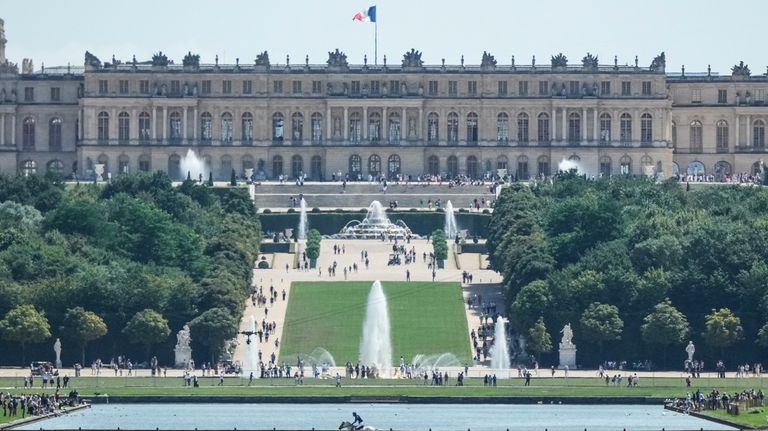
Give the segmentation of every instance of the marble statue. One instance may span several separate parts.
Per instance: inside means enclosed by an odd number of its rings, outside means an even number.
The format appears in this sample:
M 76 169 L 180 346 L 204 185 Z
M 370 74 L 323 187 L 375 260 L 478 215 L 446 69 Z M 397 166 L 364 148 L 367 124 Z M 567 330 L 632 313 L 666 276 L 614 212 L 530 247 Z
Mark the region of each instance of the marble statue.
M 62 367 L 61 358 L 60 360 L 61 352 L 61 343 L 59 338 L 57 338 L 54 344 L 53 349 L 56 355 L 56 357 L 55 364 L 57 368 L 61 368 Z
M 693 356 L 695 352 L 695 346 L 692 341 L 689 341 L 688 345 L 686 346 L 685 350 L 688 356 L 688 361 L 692 361 L 693 360 Z
M 188 367 L 192 358 L 192 350 L 190 346 L 191 339 L 189 326 L 185 324 L 183 328 L 177 332 L 177 342 L 174 349 L 175 355 L 175 366 L 184 368 Z
M 573 345 L 572 340 L 573 334 L 570 323 L 569 323 L 564 326 L 564 328 L 559 332 L 563 334 L 561 341 L 562 346 L 563 345 Z
M 569 369 L 577 367 L 576 358 L 576 353 L 577 351 L 576 346 L 573 342 L 573 332 L 570 323 L 567 323 L 559 333 L 563 333 L 561 341 L 559 344 L 559 362 L 560 360 L 559 368 Z

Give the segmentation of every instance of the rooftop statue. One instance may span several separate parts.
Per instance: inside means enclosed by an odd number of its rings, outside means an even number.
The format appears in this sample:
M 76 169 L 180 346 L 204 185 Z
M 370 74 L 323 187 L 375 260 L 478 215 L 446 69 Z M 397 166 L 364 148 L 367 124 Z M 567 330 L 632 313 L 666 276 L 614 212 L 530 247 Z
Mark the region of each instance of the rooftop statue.
M 101 61 L 96 56 L 92 54 L 88 51 L 86 51 L 85 54 L 85 60 L 84 62 L 85 66 L 89 66 L 95 68 L 100 68 L 101 66 Z
M 336 50 L 328 53 L 327 65 L 331 67 L 344 68 L 348 68 L 348 63 L 346 54 L 342 52 L 337 48 Z
M 598 67 L 598 58 L 597 56 L 593 56 L 592 54 L 588 52 L 586 56 L 582 58 L 582 64 L 585 69 L 597 69 Z
M 497 63 L 494 56 L 484 50 L 481 62 L 481 68 L 486 68 L 493 69 L 496 67 Z
M 198 67 L 200 63 L 200 56 L 199 54 L 192 55 L 191 52 L 190 50 L 187 55 L 184 56 L 183 61 L 183 66 L 191 66 Z
M 659 55 L 654 58 L 650 66 L 650 70 L 656 72 L 664 72 L 666 64 L 665 53 L 663 52 L 662 51 Z
M 168 66 L 169 62 L 168 57 L 161 52 L 163 51 L 160 51 L 152 56 L 152 65 L 155 66 Z
M 732 76 L 749 77 L 751 74 L 750 70 L 747 64 L 745 64 L 742 60 L 738 65 L 734 65 L 731 70 L 732 72 Z
M 559 53 L 555 56 L 551 56 L 551 65 L 553 68 L 556 67 L 563 67 L 563 68 L 567 66 L 567 57 L 561 53 Z
M 268 51 L 263 51 L 263 52 L 257 55 L 255 61 L 255 65 L 258 66 L 270 66 L 270 62 L 269 58 Z
M 406 52 L 403 56 L 402 65 L 403 68 L 420 68 L 423 66 L 423 62 L 421 58 L 422 53 L 412 48 L 411 50 Z

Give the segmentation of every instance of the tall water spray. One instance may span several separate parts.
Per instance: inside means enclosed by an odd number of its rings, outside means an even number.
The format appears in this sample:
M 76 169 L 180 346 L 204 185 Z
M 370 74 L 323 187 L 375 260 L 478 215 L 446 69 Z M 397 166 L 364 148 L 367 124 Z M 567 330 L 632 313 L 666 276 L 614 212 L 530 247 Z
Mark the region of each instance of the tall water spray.
M 496 321 L 494 334 L 493 345 L 490 350 L 491 356 L 491 368 L 495 370 L 507 370 L 511 367 L 510 362 L 508 346 L 506 335 L 506 326 L 505 322 L 501 316 L 499 316 Z
M 566 159 L 562 159 L 558 164 L 558 172 L 569 172 L 574 169 L 578 175 L 583 175 L 586 173 L 583 167 L 579 161 L 572 160 Z
M 298 228 L 298 234 L 297 238 L 301 240 L 307 240 L 308 225 L 307 210 L 306 200 L 302 197 L 300 201 L 300 216 Z
M 187 174 L 189 174 L 192 180 L 199 180 L 202 176 L 203 180 L 207 180 L 207 176 L 210 171 L 206 166 L 205 160 L 198 157 L 192 149 L 188 149 L 186 155 L 181 158 L 180 163 L 180 172 L 186 180 Z
M 360 363 L 369 366 L 375 366 L 381 377 L 389 377 L 392 366 L 392 349 L 390 333 L 390 324 L 387 300 L 382 288 L 381 284 L 378 280 L 373 283 L 368 297 L 360 350 Z
M 247 343 L 245 347 L 245 355 L 242 366 L 243 377 L 248 378 L 252 372 L 255 378 L 260 378 L 260 365 L 259 361 L 257 339 L 250 339 L 250 343 Z M 254 316 L 252 314 L 249 319 L 249 324 L 248 331 L 255 333 L 257 329 Z
M 448 239 L 454 239 L 458 235 L 458 231 L 454 209 L 452 204 L 450 200 L 448 200 L 445 206 L 445 217 L 444 230 Z

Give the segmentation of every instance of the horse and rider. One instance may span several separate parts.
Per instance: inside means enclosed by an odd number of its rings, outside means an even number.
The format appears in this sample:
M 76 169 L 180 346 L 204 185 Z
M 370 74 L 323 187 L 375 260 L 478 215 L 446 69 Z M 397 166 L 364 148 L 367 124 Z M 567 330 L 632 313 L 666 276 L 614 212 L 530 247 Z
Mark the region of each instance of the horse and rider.
M 338 430 L 355 431 L 375 431 L 375 428 L 368 426 L 364 425 L 362 417 L 355 412 L 353 412 L 353 422 L 343 421 L 339 427 Z

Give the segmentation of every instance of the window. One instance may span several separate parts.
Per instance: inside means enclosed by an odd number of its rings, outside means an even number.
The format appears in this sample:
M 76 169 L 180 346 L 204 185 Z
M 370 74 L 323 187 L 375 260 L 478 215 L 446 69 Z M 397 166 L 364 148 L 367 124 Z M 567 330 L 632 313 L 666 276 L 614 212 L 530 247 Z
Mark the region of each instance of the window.
M 690 151 L 695 153 L 702 152 L 703 141 L 702 128 L 702 124 L 698 120 L 694 120 L 690 125 Z
M 222 83 L 222 94 L 231 94 L 232 92 L 232 81 L 230 80 L 223 80 Z
M 206 95 L 211 94 L 211 80 L 203 80 L 202 83 L 201 94 Z
M 717 152 L 728 152 L 728 148 L 729 144 L 728 139 L 729 132 L 728 123 L 723 120 L 719 120 L 716 124 L 716 148 Z
M 650 96 L 652 92 L 651 82 L 649 81 L 643 81 L 642 84 L 642 95 L 646 96 Z
M 369 157 L 368 162 L 368 173 L 374 177 L 378 177 L 381 172 L 381 160 L 378 155 L 374 154 Z
M 401 160 L 400 155 L 394 154 L 389 156 L 388 161 L 387 171 L 389 177 L 394 177 L 400 174 L 401 170 Z
M 478 117 L 476 113 L 472 112 L 467 115 L 466 121 L 467 133 L 467 143 L 477 143 L 479 134 L 478 133 Z
M 395 144 L 399 143 L 401 136 L 401 119 L 399 113 L 390 113 L 388 121 L 388 136 L 389 142 Z
M 49 125 L 49 151 L 61 151 L 62 143 L 62 119 L 57 117 L 50 120 Z
M 600 114 L 600 144 L 609 144 L 611 141 L 611 132 L 612 124 L 610 115 L 606 113 Z
M 719 104 L 723 104 L 727 103 L 727 90 L 719 89 L 718 92 L 718 102 Z
M 348 164 L 349 165 L 348 169 L 350 177 L 354 180 L 359 178 L 362 172 L 362 160 L 360 156 L 356 154 L 350 156 Z
M 353 80 L 351 83 L 351 94 L 354 95 L 359 95 L 361 91 L 360 88 L 360 81 L 358 80 Z
M 97 117 L 97 137 L 100 143 L 106 143 L 109 139 L 109 115 L 105 112 L 100 112 Z
M 629 81 L 622 81 L 621 86 L 621 95 L 624 96 L 630 96 L 631 94 L 631 82 Z
M 120 112 L 118 115 L 118 141 L 122 144 L 128 143 L 129 139 L 129 134 L 130 130 L 129 128 L 130 122 L 130 118 L 128 112 Z
M 430 175 L 437 175 L 440 173 L 439 166 L 439 159 L 436 155 L 432 155 L 428 157 L 427 164 L 427 173 Z
M 518 157 L 517 164 L 517 172 L 516 172 L 518 180 L 528 180 L 530 176 L 529 173 L 529 164 L 528 157 L 524 155 Z
M 630 175 L 632 172 L 631 158 L 626 155 L 621 157 L 620 162 L 620 170 L 621 174 L 626 175 Z
M 318 143 L 322 141 L 322 132 L 323 128 L 322 123 L 322 114 L 317 112 L 312 114 L 311 119 L 311 139 L 313 143 Z
M 350 141 L 355 142 L 360 142 L 362 139 L 362 125 L 361 114 L 358 112 L 354 112 L 350 114 L 349 121 L 349 137 Z
M 127 155 L 123 154 L 118 157 L 118 174 L 126 174 L 128 173 L 129 165 L 129 159 Z
M 756 120 L 753 124 L 753 146 L 760 149 L 765 148 L 765 124 L 763 120 Z
M 241 140 L 245 143 L 250 144 L 253 140 L 254 133 L 253 124 L 253 115 L 249 112 L 244 112 L 241 117 Z
M 529 117 L 527 113 L 520 113 L 517 117 L 517 139 L 520 144 L 527 144 L 529 141 Z
M 454 97 L 458 95 L 457 85 L 457 81 L 449 81 L 448 84 L 448 88 L 449 96 Z
M 231 142 L 233 139 L 233 118 L 232 113 L 226 112 L 221 115 L 221 128 L 220 133 L 222 142 Z
M 294 80 L 292 83 L 292 93 L 296 95 L 298 95 L 302 93 L 302 81 Z
M 389 83 L 389 94 L 395 96 L 400 95 L 400 81 L 398 80 L 390 80 Z
M 35 119 L 31 117 L 27 117 L 23 120 L 22 135 L 22 145 L 25 150 L 29 150 L 34 149 L 35 145 Z
M 498 86 L 498 95 L 499 97 L 503 97 L 507 96 L 508 92 L 508 85 L 507 81 L 499 81 L 497 82 Z
M 576 96 L 580 94 L 580 85 L 579 81 L 569 81 L 569 94 L 573 96 Z
M 763 89 L 757 89 L 755 92 L 755 101 L 758 102 L 764 102 L 765 100 L 765 90 Z
M 608 156 L 601 156 L 599 160 L 599 173 L 601 177 L 606 177 L 610 176 L 611 172 L 611 158 Z
M 568 116 L 568 142 L 572 144 L 578 144 L 581 139 L 581 121 L 580 114 L 573 112 Z
M 170 94 L 177 95 L 181 93 L 181 89 L 180 82 L 179 80 L 171 80 L 170 84 Z
M 474 156 L 468 156 L 466 160 L 466 175 L 473 179 L 478 177 L 478 159 Z
M 283 141 L 284 137 L 284 119 L 282 113 L 275 113 L 272 118 L 272 132 L 273 130 L 272 136 L 273 140 L 278 141 Z
M 477 94 L 477 81 L 468 81 L 467 84 L 467 90 L 468 96 L 476 96 Z
M 437 113 L 432 112 L 432 113 L 428 114 L 427 122 L 428 120 L 427 129 L 427 141 L 431 143 L 437 143 L 439 140 L 439 117 Z
M 204 112 L 201 116 L 201 140 L 205 142 L 210 142 L 212 139 L 212 116 L 209 112 Z
M 452 112 L 448 114 L 447 123 L 447 138 L 448 142 L 453 143 L 458 143 L 458 125 L 459 121 L 458 114 Z
M 315 94 L 320 94 L 321 92 L 322 87 L 321 85 L 321 81 L 317 80 L 313 80 L 312 83 L 312 93 Z
M 64 170 L 64 163 L 60 160 L 51 160 L 47 165 L 47 172 L 60 176 L 63 174 Z
M 505 155 L 501 155 L 497 157 L 496 165 L 496 169 L 499 170 L 506 170 L 509 168 L 508 165 L 508 159 Z
M 30 102 L 34 101 L 34 88 L 32 87 L 25 87 L 24 90 L 24 99 L 26 102 Z
M 431 96 L 437 96 L 438 94 L 438 81 L 436 80 L 430 80 L 428 84 L 428 95 Z
M 650 113 L 645 113 L 641 115 L 641 144 L 650 144 L 653 140 L 653 132 L 652 117 Z
M 518 84 L 518 95 L 521 96 L 527 96 L 528 94 L 528 81 L 519 81 Z
M 245 94 L 252 94 L 252 81 L 250 80 L 244 80 L 242 83 L 242 93 Z
M 60 100 L 60 87 L 52 87 L 50 90 L 50 100 L 53 102 L 59 102 Z
M 630 114 L 625 113 L 620 116 L 620 142 L 626 146 L 630 145 L 632 140 L 632 119 Z
M 691 103 L 701 103 L 701 89 L 697 88 L 691 90 Z
M 378 142 L 381 137 L 381 115 L 377 112 L 373 112 L 369 114 L 368 125 L 368 139 L 372 142 Z
M 171 113 L 169 119 L 169 130 L 170 136 L 168 137 L 172 143 L 179 143 L 182 138 L 182 127 L 181 112 L 175 111 Z
M 142 143 L 147 143 L 150 139 L 150 115 L 146 112 L 142 112 L 139 116 L 139 138 Z
M 275 155 L 272 160 L 272 172 L 273 178 L 277 179 L 277 178 L 283 174 L 283 160 L 281 156 L 277 155 Z
M 108 81 L 106 80 L 100 80 L 98 81 L 99 89 L 99 94 L 107 94 L 108 92 Z
M 507 114 L 502 112 L 498 114 L 497 119 L 497 141 L 500 143 L 507 143 L 509 140 L 509 119 Z
M 370 93 L 373 95 L 378 95 L 380 92 L 380 83 L 381 82 L 373 80 L 375 81 L 371 81 L 370 86 Z
M 447 162 L 447 173 L 449 178 L 454 178 L 458 176 L 458 159 L 456 156 L 452 155 L 448 157 Z
M 35 175 L 36 173 L 36 162 L 32 160 L 25 160 L 22 164 L 22 175 L 26 177 L 31 175 Z
M 549 93 L 549 85 L 548 81 L 539 81 L 539 95 L 548 95 Z
M 600 90 L 600 94 L 604 96 L 609 96 L 611 93 L 611 82 L 609 81 L 602 81 L 601 84 Z
M 148 94 L 149 92 L 149 81 L 147 80 L 141 80 L 139 81 L 140 87 L 140 93 L 143 94 Z
M 127 80 L 119 80 L 119 93 L 122 94 L 128 94 L 129 92 L 129 81 Z
M 542 155 L 537 160 L 537 174 L 541 176 L 546 176 L 550 175 L 550 168 L 549 157 Z
M 149 172 L 151 168 L 150 159 L 151 158 L 147 155 L 141 155 L 139 158 L 139 170 L 142 172 Z
M 275 80 L 277 81 L 273 81 L 273 93 L 276 94 L 282 94 L 283 92 L 283 81 L 281 80 Z
M 322 176 L 322 159 L 320 155 L 316 155 L 311 157 L 310 164 L 310 178 L 314 180 L 321 180 Z
M 538 116 L 538 134 L 537 138 L 539 143 L 549 143 L 550 139 L 550 121 L 548 113 L 540 113 Z
M 301 142 L 303 139 L 303 114 L 296 112 L 292 114 L 291 130 L 292 142 Z

